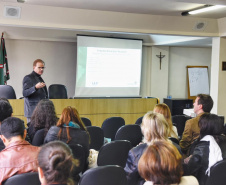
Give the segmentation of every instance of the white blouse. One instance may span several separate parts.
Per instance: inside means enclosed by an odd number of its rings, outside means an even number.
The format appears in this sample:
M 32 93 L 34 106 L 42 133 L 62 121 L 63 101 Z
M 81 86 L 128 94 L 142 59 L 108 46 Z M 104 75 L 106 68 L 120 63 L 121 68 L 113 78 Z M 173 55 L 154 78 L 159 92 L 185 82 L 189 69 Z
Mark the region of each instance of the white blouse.
M 179 184 L 170 184 L 173 185 L 199 185 L 198 181 L 197 180 L 194 176 L 182 176 L 181 180 Z M 142 185 L 154 185 L 152 181 L 147 181 Z

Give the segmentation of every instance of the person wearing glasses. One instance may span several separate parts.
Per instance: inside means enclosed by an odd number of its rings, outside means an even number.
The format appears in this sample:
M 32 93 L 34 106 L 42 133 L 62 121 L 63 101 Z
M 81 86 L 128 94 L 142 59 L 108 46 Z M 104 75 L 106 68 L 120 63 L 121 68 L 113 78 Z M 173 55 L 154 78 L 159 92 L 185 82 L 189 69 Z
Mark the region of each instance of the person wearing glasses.
M 23 86 L 24 106 L 24 116 L 27 117 L 27 121 L 30 122 L 30 119 L 35 108 L 39 101 L 43 99 L 47 99 L 48 97 L 48 95 L 46 85 L 44 81 L 41 76 L 43 73 L 45 68 L 45 64 L 43 60 L 39 59 L 36 59 L 33 63 L 33 70 L 30 74 L 25 76 L 23 80 Z

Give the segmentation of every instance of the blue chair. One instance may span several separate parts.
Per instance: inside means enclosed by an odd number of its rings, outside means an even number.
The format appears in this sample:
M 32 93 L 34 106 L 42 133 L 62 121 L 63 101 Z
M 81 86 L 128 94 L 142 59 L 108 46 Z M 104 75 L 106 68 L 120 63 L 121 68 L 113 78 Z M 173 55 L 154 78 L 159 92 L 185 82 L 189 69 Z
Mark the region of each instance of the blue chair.
M 86 127 L 88 132 L 89 132 L 91 142 L 89 147 L 91 148 L 89 149 L 94 149 L 98 151 L 99 151 L 102 146 L 103 146 L 104 142 L 104 134 L 103 130 L 99 127 L 95 126 L 90 126 Z
M 36 146 L 40 146 L 44 144 L 44 137 L 45 129 L 44 128 L 39 130 L 35 133 L 35 134 L 32 141 L 32 145 Z
M 88 126 L 92 126 L 90 119 L 85 117 L 81 117 L 82 122 L 83 122 L 86 127 Z
M 101 127 L 103 129 L 104 133 L 104 137 L 109 138 L 110 138 L 112 142 L 115 138 L 115 135 L 117 131 L 121 126 L 125 125 L 125 120 L 121 117 L 111 117 L 105 120 L 104 121 Z
M 49 86 L 48 91 L 48 95 L 49 99 L 68 99 L 67 91 L 66 86 L 65 86 L 61 84 L 53 84 Z
M 106 166 L 101 166 L 87 170 L 82 176 L 79 182 L 79 185 L 127 185 L 126 173 L 125 172 L 123 168 L 116 165 L 108 165 Z
M 30 172 L 32 173 L 28 173 L 18 174 L 11 177 L 5 181 L 4 180 L 3 185 L 41 185 L 40 180 L 39 182 L 39 177 L 37 172 Z
M 97 160 L 97 164 L 98 166 L 113 165 L 118 165 L 124 168 L 126 164 L 127 159 L 129 150 L 133 147 L 132 146 L 130 142 L 125 140 L 121 140 L 119 141 L 113 141 L 102 146 L 99 152 Z
M 140 117 L 136 120 L 135 124 L 137 125 L 141 125 L 143 117 L 144 116 Z
M 135 124 L 130 124 L 132 125 L 125 125 L 121 127 L 120 127 L 115 136 L 115 140 L 126 140 L 130 141 L 133 147 L 137 146 L 142 140 L 143 136 L 142 131 L 141 133 L 141 128 L 140 126 Z
M 12 86 L 8 85 L 0 85 L 0 98 L 12 99 L 16 99 L 16 95 L 14 90 Z
M 211 167 L 210 172 L 210 176 L 207 178 L 206 185 L 225 185 L 226 179 L 225 170 L 226 172 L 226 160 L 223 160 L 216 163 L 216 164 Z

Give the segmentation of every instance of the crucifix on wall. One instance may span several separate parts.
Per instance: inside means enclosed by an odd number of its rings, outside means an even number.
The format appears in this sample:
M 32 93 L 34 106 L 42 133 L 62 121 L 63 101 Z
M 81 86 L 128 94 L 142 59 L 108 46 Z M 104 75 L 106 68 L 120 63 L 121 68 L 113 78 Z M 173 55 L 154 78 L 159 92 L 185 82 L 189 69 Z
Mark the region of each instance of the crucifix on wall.
M 160 69 L 161 71 L 161 66 L 162 58 L 166 57 L 164 56 L 166 55 L 161 55 L 161 53 L 160 51 L 160 55 L 156 55 L 160 60 Z

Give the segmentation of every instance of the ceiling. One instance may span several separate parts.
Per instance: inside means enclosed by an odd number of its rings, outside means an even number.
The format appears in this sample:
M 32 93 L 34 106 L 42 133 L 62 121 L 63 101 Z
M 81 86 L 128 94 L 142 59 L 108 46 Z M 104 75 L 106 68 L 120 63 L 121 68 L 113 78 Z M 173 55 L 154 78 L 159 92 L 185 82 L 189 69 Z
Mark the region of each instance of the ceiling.
M 225 7 L 218 10 L 214 10 L 208 13 L 204 13 L 192 16 L 196 17 L 217 19 L 221 18 L 226 17 L 226 0 L 138 0 L 116 0 L 112 1 L 108 0 L 26 0 L 25 4 L 59 7 L 63 7 L 81 9 L 99 10 L 108 11 L 121 12 L 132 13 L 147 14 L 156 15 L 177 16 L 181 16 L 181 12 L 197 8 L 202 6 L 206 4 L 217 5 L 225 5 Z M 28 39 L 56 41 L 76 42 L 76 34 L 110 37 L 124 38 L 139 39 L 143 39 L 145 45 L 151 46 L 154 45 L 181 46 L 189 46 L 206 47 L 210 47 L 212 43 L 212 39 L 207 37 L 193 37 L 171 36 L 161 35 L 128 33 L 106 32 L 91 32 L 80 30 L 75 31 L 71 30 L 55 30 L 36 28 L 8 27 L 0 26 L 7 34 L 7 38 L 14 39 Z M 17 0 L 0 0 L 0 2 L 10 2 L 17 3 Z
M 25 4 L 40 5 L 58 7 L 63 7 L 81 9 L 97 10 L 110 11 L 119 12 L 136 13 L 143 14 L 160 15 L 177 16 L 181 16 L 181 12 L 193 9 L 202 6 L 206 4 L 213 5 L 226 5 L 226 0 L 113 0 L 115 1 L 109 0 L 26 0 Z M 221 9 L 212 11 L 207 13 L 203 13 L 198 15 L 193 15 L 197 17 L 210 18 L 219 18 L 226 17 L 226 7 Z M 17 2 L 17 0 L 0 0 L 0 2 Z

